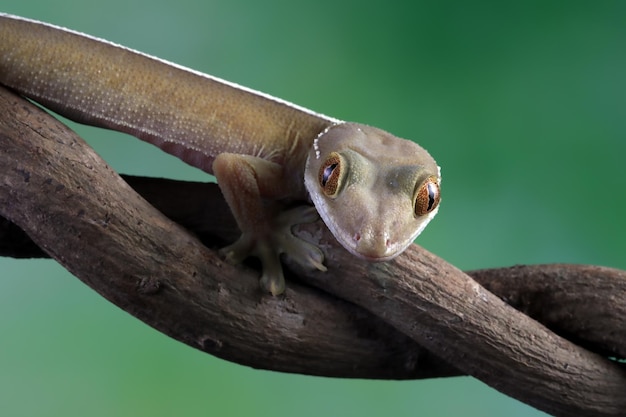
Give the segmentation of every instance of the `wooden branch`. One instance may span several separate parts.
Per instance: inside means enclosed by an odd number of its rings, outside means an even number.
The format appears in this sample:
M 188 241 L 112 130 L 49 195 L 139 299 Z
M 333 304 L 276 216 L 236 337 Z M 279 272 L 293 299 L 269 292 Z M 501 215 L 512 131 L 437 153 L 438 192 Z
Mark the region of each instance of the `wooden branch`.
M 302 226 L 298 233 L 320 244 L 327 255 L 328 273 L 297 271 L 297 278 L 349 302 L 295 284 L 292 279 L 285 297 L 273 298 L 259 294 L 256 274 L 246 268 L 229 266 L 182 228 L 170 221 L 134 192 L 76 136 L 26 102 L 4 91 L 0 99 L 0 209 L 3 215 L 25 230 L 35 243 L 99 293 L 152 326 L 192 346 L 235 362 L 290 372 L 305 372 L 335 376 L 392 378 L 428 376 L 430 371 L 422 366 L 433 357 L 383 322 L 387 323 L 461 370 L 512 396 L 555 415 L 624 415 L 626 376 L 620 366 L 567 341 L 500 300 L 461 271 L 415 245 L 406 254 L 391 262 L 378 264 L 362 263 L 336 246 L 333 238 L 318 224 Z M 601 339 L 602 349 L 615 352 L 611 346 L 625 346 L 621 329 L 621 340 Z M 625 305 L 623 286 L 621 292 L 613 294 L 616 306 Z M 623 285 L 624 273 L 610 271 L 618 281 L 615 287 Z M 518 295 L 524 305 L 523 292 L 510 291 L 511 299 Z M 556 276 L 570 267 L 555 267 Z M 564 294 L 569 294 L 569 282 L 563 284 Z M 369 315 L 348 302 L 361 305 Z M 353 355 L 359 362 L 345 360 Z M 218 217 L 210 222 L 222 224 Z
M 264 297 L 259 291 L 257 273 L 236 268 L 223 262 L 192 235 L 165 217 L 139 196 L 74 133 L 30 103 L 0 88 L 0 212 L 25 230 L 35 243 L 90 287 L 121 308 L 162 332 L 191 346 L 221 358 L 253 367 L 289 372 L 346 377 L 381 378 L 421 378 L 458 371 L 442 362 L 408 338 L 365 311 L 313 289 L 292 283 L 285 298 Z M 185 206 L 183 197 L 179 200 L 165 199 L 163 204 L 177 203 Z
M 594 266 L 554 264 L 550 265 L 518 266 L 507 268 L 496 268 L 465 272 L 481 285 L 507 303 L 567 339 L 585 347 L 589 350 L 610 357 L 626 359 L 626 305 L 621 297 L 614 296 L 626 292 L 626 280 L 624 271 Z M 216 184 L 122 175 L 123 179 L 137 192 L 162 213 L 195 234 L 207 247 L 218 247 L 236 238 L 240 232 Z M 32 258 L 49 257 L 16 225 L 0 217 L 0 255 L 21 258 Z M 450 367 L 431 355 L 419 358 L 422 367 L 428 359 L 435 359 L 434 363 L 428 365 L 432 376 L 451 376 Z M 396 378 L 408 378 L 412 376 L 398 374 Z M 403 342 L 392 342 L 392 346 L 400 346 Z M 408 349 L 415 349 L 414 344 L 408 344 Z M 348 340 L 348 335 L 336 339 Z M 356 363 L 361 361 L 352 354 Z M 436 367 L 445 364 L 441 370 Z

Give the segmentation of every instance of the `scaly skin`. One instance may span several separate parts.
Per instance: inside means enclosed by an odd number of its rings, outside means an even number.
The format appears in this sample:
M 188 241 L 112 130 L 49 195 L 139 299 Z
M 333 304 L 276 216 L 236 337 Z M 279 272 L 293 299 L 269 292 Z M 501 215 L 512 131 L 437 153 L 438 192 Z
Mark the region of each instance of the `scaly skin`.
M 436 214 L 439 202 L 440 170 L 431 156 L 419 145 L 368 126 L 342 122 L 255 91 L 148 56 L 108 42 L 50 25 L 0 13 L 0 82 L 62 115 L 78 122 L 125 132 L 149 142 L 216 177 L 242 232 L 240 240 L 221 251 L 227 259 L 237 263 L 249 255 L 260 257 L 263 265 L 262 287 L 273 294 L 280 294 L 285 288 L 279 256 L 282 252 L 309 266 L 325 271 L 321 250 L 291 235 L 293 224 L 313 221 L 317 216 L 313 210 L 304 208 L 283 212 L 263 203 L 268 200 L 312 200 L 317 211 L 341 244 L 357 256 L 374 261 L 390 259 L 402 252 Z

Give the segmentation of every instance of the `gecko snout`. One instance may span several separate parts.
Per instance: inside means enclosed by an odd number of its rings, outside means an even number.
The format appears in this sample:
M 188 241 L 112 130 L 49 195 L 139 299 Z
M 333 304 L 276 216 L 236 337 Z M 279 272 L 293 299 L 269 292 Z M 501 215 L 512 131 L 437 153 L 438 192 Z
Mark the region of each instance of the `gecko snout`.
M 383 231 L 376 231 L 372 229 L 366 229 L 353 234 L 353 241 L 356 254 L 360 257 L 369 261 L 385 261 L 395 256 L 395 252 L 396 245 L 387 232 Z

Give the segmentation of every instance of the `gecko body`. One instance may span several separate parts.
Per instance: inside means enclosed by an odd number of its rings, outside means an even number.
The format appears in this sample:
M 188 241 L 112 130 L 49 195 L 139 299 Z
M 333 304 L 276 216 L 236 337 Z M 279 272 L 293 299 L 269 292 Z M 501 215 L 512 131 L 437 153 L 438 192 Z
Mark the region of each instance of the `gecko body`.
M 337 120 L 256 91 L 83 34 L 44 23 L 0 13 L 0 82 L 52 110 L 77 122 L 129 133 L 215 176 L 242 232 L 238 240 L 220 251 L 228 261 L 238 262 L 249 256 L 259 257 L 263 263 L 262 287 L 273 294 L 282 293 L 285 287 L 279 256 L 284 253 L 301 263 L 324 271 L 323 254 L 318 248 L 295 237 L 291 232 L 292 225 L 316 220 L 318 213 L 339 242 L 354 255 L 373 261 L 388 260 L 398 255 L 410 244 L 437 212 L 440 199 L 440 169 L 426 150 L 414 143 L 369 126 Z M 283 200 L 313 202 L 315 211 L 307 205 L 286 211 L 271 209 L 263 202 Z

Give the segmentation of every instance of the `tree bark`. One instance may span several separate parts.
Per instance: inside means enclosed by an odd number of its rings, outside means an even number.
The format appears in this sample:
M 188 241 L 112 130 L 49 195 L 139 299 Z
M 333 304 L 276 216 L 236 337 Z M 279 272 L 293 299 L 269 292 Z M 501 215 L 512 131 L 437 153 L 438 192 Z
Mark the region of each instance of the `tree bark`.
M 474 275 L 522 310 L 517 311 L 459 270 L 416 245 L 392 262 L 373 264 L 359 261 L 339 247 L 321 223 L 299 226 L 296 232 L 319 245 L 326 254 L 327 273 L 298 270 L 294 264 L 285 296 L 269 298 L 258 291 L 257 273 L 247 267 L 236 267 L 223 263 L 212 250 L 141 198 L 74 133 L 25 101 L 3 90 L 0 99 L 0 213 L 23 229 L 38 246 L 104 297 L 157 329 L 196 348 L 238 363 L 280 371 L 369 378 L 417 378 L 468 373 L 509 395 L 555 415 L 624 416 L 626 408 L 626 375 L 622 367 L 565 339 L 521 312 L 534 314 L 553 330 L 605 355 L 624 356 L 624 273 L 615 270 L 567 266 L 524 267 L 492 272 L 479 271 Z M 231 236 L 219 195 L 207 195 L 201 214 L 187 213 L 192 223 L 219 225 L 224 238 Z M 584 315 L 602 299 L 608 306 L 603 313 Z M 184 200 L 170 198 L 162 204 L 184 206 Z M 611 307 L 622 313 L 604 322 Z M 297 280 L 318 287 L 323 291 L 296 284 Z M 542 295 L 538 301 L 532 297 L 533 291 Z M 519 285 L 530 276 L 532 284 Z M 587 289 L 603 291 L 596 296 Z
M 594 352 L 613 358 L 626 358 L 626 304 L 619 295 L 626 293 L 626 272 L 609 268 L 581 265 L 552 264 L 528 266 L 520 265 L 508 268 L 495 268 L 466 272 L 474 280 L 508 304 L 549 328 L 554 332 Z M 197 236 L 206 247 L 218 247 L 235 239 L 240 232 L 216 184 L 122 175 L 124 181 L 163 214 Z M 0 255 L 18 258 L 40 258 L 49 256 L 31 240 L 29 236 L 13 223 L 0 217 Z M 428 377 L 464 374 L 458 370 L 452 371 L 449 365 L 435 357 L 421 355 L 420 368 L 426 365 L 429 370 Z M 397 373 L 394 377 L 400 379 L 419 377 L 410 373 Z M 347 336 L 331 336 L 328 340 L 349 341 L 351 337 Z M 356 363 L 361 361 L 352 349 L 346 349 Z M 398 337 L 405 338 L 401 333 L 388 332 L 386 338 Z M 405 341 L 388 342 L 395 346 L 403 346 Z M 405 347 L 411 350 L 420 349 L 412 343 Z M 334 329 L 324 329 L 324 334 L 331 335 Z M 346 320 L 331 317 L 330 322 Z M 360 314 L 364 314 L 361 308 L 353 306 Z M 299 372 L 318 374 L 311 370 Z M 378 377 L 372 373 L 368 378 Z

